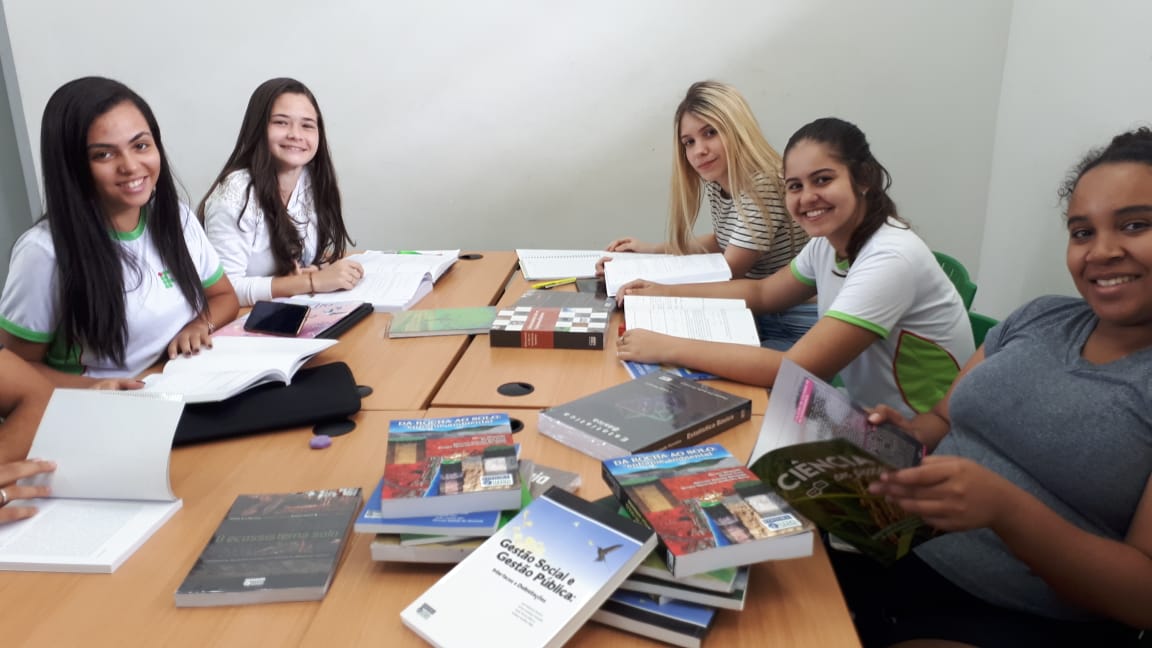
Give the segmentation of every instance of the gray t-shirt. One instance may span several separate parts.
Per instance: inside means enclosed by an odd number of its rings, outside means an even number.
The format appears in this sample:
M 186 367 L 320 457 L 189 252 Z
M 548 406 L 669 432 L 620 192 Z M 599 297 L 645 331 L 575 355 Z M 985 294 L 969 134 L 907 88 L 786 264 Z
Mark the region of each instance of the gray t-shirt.
M 955 386 L 949 405 L 952 427 L 934 454 L 967 457 L 987 467 L 1031 494 L 1068 521 L 1089 532 L 1109 539 L 1124 540 L 1152 470 L 1152 347 L 1107 364 L 1095 365 L 1081 358 L 1081 349 L 1099 321 L 1083 299 L 1051 296 L 1039 298 L 1021 308 L 991 330 L 984 342 L 986 359 Z M 916 553 L 940 573 L 965 590 L 993 604 L 1055 618 L 1087 619 L 1093 616 L 1060 600 L 1055 592 L 1007 549 L 995 533 L 983 529 L 945 534 L 918 547 Z

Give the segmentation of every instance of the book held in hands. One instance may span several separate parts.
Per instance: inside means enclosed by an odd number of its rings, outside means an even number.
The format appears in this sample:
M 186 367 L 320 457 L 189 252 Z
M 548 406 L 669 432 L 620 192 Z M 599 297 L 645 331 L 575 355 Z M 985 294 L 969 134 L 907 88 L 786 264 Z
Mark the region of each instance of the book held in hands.
M 497 347 L 587 349 L 596 350 L 605 348 L 605 337 L 614 307 L 614 300 L 599 298 L 595 294 L 552 290 L 527 290 L 513 306 L 498 309 L 489 334 L 490 346 Z
M 40 421 L 29 455 L 56 461 L 57 471 L 22 480 L 22 484 L 48 486 L 53 490 L 50 498 L 10 504 L 39 507 L 39 513 L 28 519 L 0 525 L 0 570 L 112 573 L 183 506 L 169 485 L 169 461 L 172 439 L 184 406 L 178 398 L 135 391 L 110 391 L 56 388 Z
M 390 422 L 380 506 L 381 515 L 393 518 L 453 514 L 515 509 L 520 507 L 522 482 L 509 416 L 504 413 L 421 419 L 395 419 Z
M 362 501 L 359 487 L 294 493 L 239 495 L 175 594 L 176 607 L 199 607 L 274 602 L 320 600 L 326 594 L 349 536 L 352 521 Z
M 926 450 L 921 442 L 894 426 L 869 424 L 868 413 L 841 392 L 787 359 L 779 371 L 757 443 L 751 455 L 751 470 L 773 487 L 790 504 L 824 530 L 882 563 L 891 563 L 908 553 L 912 547 L 937 533 L 916 516 L 907 514 L 895 504 L 868 492 L 868 485 L 883 472 L 918 465 Z
M 662 554 L 670 572 L 677 578 L 727 567 L 811 555 L 814 537 L 809 523 L 797 515 L 758 478 L 721 446 L 710 444 L 699 446 L 619 457 L 603 461 L 602 475 L 615 496 L 637 520 L 642 520 L 658 534 Z
M 538 428 L 540 433 L 601 460 L 634 453 L 686 446 L 702 441 L 748 420 L 751 415 L 751 400 L 669 373 L 662 372 L 650 374 L 600 391 L 580 399 L 543 410 L 539 413 Z
M 589 618 L 655 545 L 655 537 L 651 530 L 558 488 L 552 487 L 401 612 L 401 621 L 427 642 L 439 647 L 476 646 L 480 637 L 509 648 L 562 646 Z

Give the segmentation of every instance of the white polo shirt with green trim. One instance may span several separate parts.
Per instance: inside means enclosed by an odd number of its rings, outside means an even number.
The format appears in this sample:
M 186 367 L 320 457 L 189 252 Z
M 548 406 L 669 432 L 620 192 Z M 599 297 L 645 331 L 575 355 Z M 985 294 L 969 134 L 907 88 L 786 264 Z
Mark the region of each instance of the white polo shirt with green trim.
M 56 254 L 47 221 L 41 220 L 19 238 L 14 247 L 7 280 L 0 302 L 0 327 L 17 338 L 49 345 L 45 363 L 59 370 L 99 378 L 136 376 L 157 361 L 175 336 L 196 314 L 161 261 L 159 253 L 147 232 L 147 218 L 143 213 L 138 227 L 130 232 L 114 232 L 124 254 L 125 300 L 128 338 L 124 366 L 117 365 L 109 358 L 97 356 L 87 348 L 66 348 L 56 334 L 60 316 Z M 200 224 L 186 206 L 182 206 L 181 215 L 185 240 L 203 287 L 214 285 L 223 275 L 223 269 Z
M 799 280 L 818 289 L 818 315 L 835 318 L 878 334 L 879 339 L 839 373 L 852 399 L 865 406 L 885 403 L 907 414 L 927 411 L 945 396 L 955 376 L 974 351 L 971 325 L 959 295 L 924 242 L 913 231 L 894 225 L 884 225 L 865 244 L 851 267 L 836 258 L 835 251 L 825 238 L 813 238 L 790 264 L 793 275 Z

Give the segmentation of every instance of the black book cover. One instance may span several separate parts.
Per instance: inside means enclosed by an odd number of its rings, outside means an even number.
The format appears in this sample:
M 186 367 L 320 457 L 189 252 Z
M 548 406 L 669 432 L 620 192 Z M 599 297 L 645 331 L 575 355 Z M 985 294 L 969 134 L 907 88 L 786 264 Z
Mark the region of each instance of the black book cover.
M 207 606 L 280 601 L 319 600 L 326 593 L 350 531 L 351 525 L 362 503 L 361 488 L 238 496 L 176 593 L 176 606 Z
M 499 309 L 489 334 L 490 345 L 494 347 L 604 349 L 605 336 L 614 306 L 614 300 L 586 293 L 544 290 L 528 290 L 512 307 Z
M 670 373 L 657 372 L 609 388 L 580 399 L 544 410 L 540 413 L 539 430 L 546 435 L 600 459 L 696 444 L 749 419 L 752 401 Z

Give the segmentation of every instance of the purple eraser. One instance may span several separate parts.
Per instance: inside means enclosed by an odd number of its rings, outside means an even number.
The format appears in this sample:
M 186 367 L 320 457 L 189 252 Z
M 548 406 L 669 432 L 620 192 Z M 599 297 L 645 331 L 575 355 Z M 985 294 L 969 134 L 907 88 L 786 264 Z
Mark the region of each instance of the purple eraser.
M 310 441 L 310 447 L 313 449 L 321 449 L 328 448 L 332 443 L 331 437 L 327 435 L 315 435 Z

